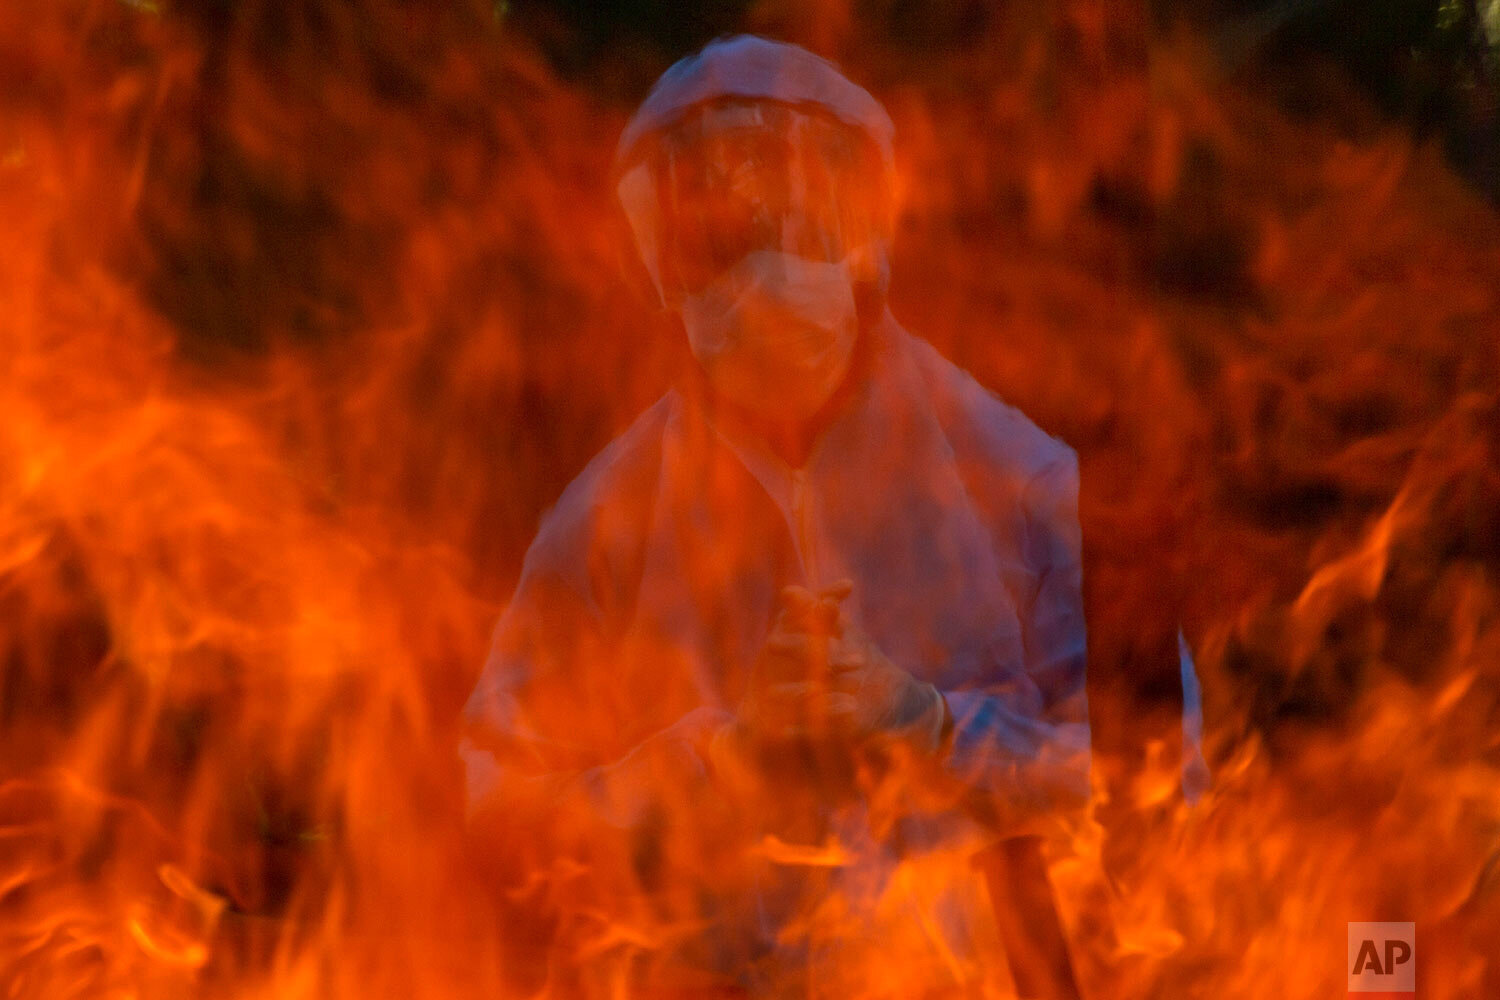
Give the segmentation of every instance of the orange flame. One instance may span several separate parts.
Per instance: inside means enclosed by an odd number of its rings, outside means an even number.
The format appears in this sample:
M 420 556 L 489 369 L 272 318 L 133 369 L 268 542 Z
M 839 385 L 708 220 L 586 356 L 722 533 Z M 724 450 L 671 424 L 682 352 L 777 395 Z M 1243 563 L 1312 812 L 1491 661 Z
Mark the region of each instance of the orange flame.
M 656 899 L 641 898 L 637 858 L 556 858 L 520 846 L 501 879 L 464 842 L 455 719 L 538 514 L 589 456 L 659 394 L 681 359 L 669 326 L 618 274 L 627 251 L 604 178 L 624 109 L 564 85 L 484 6 L 248 4 L 214 13 L 103 0 L 0 12 L 0 350 L 0 996 L 17 997 L 707 996 L 712 988 L 662 958 L 695 936 L 686 901 L 701 883 L 739 878 L 716 844 L 676 844 Z M 1129 15 L 1077 0 L 1044 24 L 1008 21 L 937 59 L 862 34 L 845 3 L 815 33 L 884 90 L 904 146 L 893 308 L 910 326 L 1081 451 L 1096 497 L 1084 515 L 1117 550 L 1102 574 L 1101 636 L 1131 622 L 1129 546 L 1157 553 L 1206 682 L 1214 786 L 1193 806 L 1178 796 L 1180 756 L 1160 734 L 1132 763 L 1101 754 L 1089 820 L 1046 858 L 1085 996 L 1323 997 L 1340 989 L 1346 921 L 1416 920 L 1424 997 L 1500 996 L 1499 543 L 1500 217 L 1449 173 L 1436 149 L 1373 119 L 1356 96 L 1338 92 L 1326 114 L 1297 118 L 1217 70 L 1188 36 L 1149 37 Z M 866 901 L 829 893 L 784 942 L 815 957 L 814 996 L 1013 995 L 998 930 L 977 927 L 978 956 L 955 945 L 935 911 L 940 887 L 984 896 L 966 853 L 916 856 Z M 768 841 L 747 851 L 816 879 L 842 864 L 846 845 Z M 1118 721 L 1132 707 L 1106 682 L 1092 711 Z

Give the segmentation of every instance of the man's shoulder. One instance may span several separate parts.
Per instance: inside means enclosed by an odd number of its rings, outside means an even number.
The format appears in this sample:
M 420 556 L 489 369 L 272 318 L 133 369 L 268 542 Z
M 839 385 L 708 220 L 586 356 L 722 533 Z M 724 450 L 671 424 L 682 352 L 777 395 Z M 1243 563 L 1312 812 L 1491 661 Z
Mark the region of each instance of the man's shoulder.
M 1015 477 L 1021 484 L 1058 467 L 1076 467 L 1077 453 L 1062 440 L 1047 433 L 1019 409 L 1005 401 L 943 355 L 924 338 L 902 331 L 910 356 L 927 387 L 936 416 L 961 464 L 974 464 Z
M 1007 524 L 1015 531 L 1014 542 L 1032 568 L 1078 562 L 1080 547 L 1078 513 L 1079 477 L 1077 452 L 1066 443 L 1043 430 L 1019 409 L 1009 404 L 943 356 L 927 341 L 908 334 L 915 363 L 925 380 L 936 417 L 951 448 L 960 473 L 972 496 L 999 532 Z
M 669 392 L 634 420 L 632 424 L 597 453 L 564 489 L 555 504 L 543 514 L 528 560 L 578 554 L 581 547 L 638 533 L 651 509 L 659 480 L 663 435 L 673 412 L 673 394 Z

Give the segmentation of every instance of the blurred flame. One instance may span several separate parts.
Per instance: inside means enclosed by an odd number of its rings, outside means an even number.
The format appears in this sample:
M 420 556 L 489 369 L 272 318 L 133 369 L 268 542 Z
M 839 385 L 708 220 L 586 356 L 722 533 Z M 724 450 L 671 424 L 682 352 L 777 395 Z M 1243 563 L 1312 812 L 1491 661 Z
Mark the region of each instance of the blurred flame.
M 630 862 L 529 858 L 526 877 L 495 893 L 462 842 L 454 721 L 538 513 L 592 452 L 659 394 L 679 360 L 669 326 L 617 275 L 626 256 L 604 178 L 623 111 L 570 90 L 485 10 L 255 3 L 216 13 L 72 0 L 0 13 L 0 353 L 0 994 L 10 998 L 704 995 L 712 988 L 656 961 L 696 930 L 670 903 L 604 906 L 600 879 L 639 889 Z M 1192 38 L 1145 35 L 1140 18 L 1083 0 L 991 26 L 975 44 L 931 58 L 866 40 L 844 2 L 814 32 L 886 89 L 904 148 L 895 312 L 1084 453 L 1106 525 L 1169 549 L 1210 702 L 1215 787 L 1194 807 L 1179 800 L 1174 752 L 1156 741 L 1123 790 L 1099 785 L 1090 819 L 1048 862 L 1086 996 L 1315 997 L 1339 990 L 1346 920 L 1416 920 L 1424 996 L 1500 996 L 1493 951 L 1500 934 L 1500 588 L 1499 221 L 1424 144 L 1371 121 L 1352 95 L 1322 117 L 1294 118 L 1217 74 Z M 830 894 L 787 939 L 816 957 L 814 996 L 1011 995 L 1005 956 L 991 926 L 978 960 L 955 945 L 934 912 L 941 886 L 979 887 L 964 855 L 915 856 L 865 905 Z M 818 872 L 843 865 L 845 848 L 769 840 L 751 846 L 765 862 Z M 667 900 L 715 877 L 711 844 L 662 888 Z M 1137 818 L 1106 830 L 1106 808 Z

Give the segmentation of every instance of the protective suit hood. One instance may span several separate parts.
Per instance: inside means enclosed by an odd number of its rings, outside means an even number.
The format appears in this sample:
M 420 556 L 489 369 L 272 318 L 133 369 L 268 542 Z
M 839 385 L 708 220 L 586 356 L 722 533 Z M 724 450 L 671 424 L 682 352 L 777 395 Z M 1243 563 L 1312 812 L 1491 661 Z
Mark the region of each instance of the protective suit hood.
M 877 146 L 886 169 L 892 169 L 894 127 L 886 111 L 866 90 L 846 78 L 833 63 L 798 46 L 749 35 L 739 35 L 710 43 L 704 49 L 675 63 L 658 80 L 622 134 L 616 156 L 617 167 L 627 164 L 643 138 L 674 125 L 689 109 L 704 102 L 729 97 L 772 100 L 790 104 L 816 105 L 866 134 Z

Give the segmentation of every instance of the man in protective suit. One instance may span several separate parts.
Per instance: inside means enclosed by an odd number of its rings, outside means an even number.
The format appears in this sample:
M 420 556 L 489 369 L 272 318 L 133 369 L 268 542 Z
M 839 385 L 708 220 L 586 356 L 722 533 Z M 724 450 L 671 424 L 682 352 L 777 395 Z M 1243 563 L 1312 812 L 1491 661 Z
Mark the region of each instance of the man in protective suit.
M 887 252 L 892 226 L 892 124 L 880 104 L 826 61 L 796 47 L 746 36 L 715 42 L 663 75 L 626 129 L 618 148 L 618 192 L 661 302 L 680 316 L 696 366 L 585 468 L 543 520 L 465 716 L 470 821 L 476 837 L 522 868 L 556 917 L 552 942 L 606 939 L 605 924 L 640 953 L 632 977 L 704 974 L 710 982 L 754 991 L 848 973 L 857 925 L 893 955 L 913 936 L 930 944 L 949 986 L 983 976 L 984 935 L 953 866 L 953 892 L 898 902 L 892 873 L 922 857 L 961 857 L 999 839 L 1049 831 L 1088 800 L 1089 756 L 1076 455 L 899 326 L 886 307 Z

